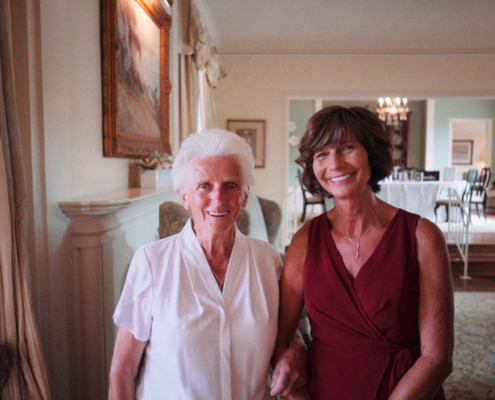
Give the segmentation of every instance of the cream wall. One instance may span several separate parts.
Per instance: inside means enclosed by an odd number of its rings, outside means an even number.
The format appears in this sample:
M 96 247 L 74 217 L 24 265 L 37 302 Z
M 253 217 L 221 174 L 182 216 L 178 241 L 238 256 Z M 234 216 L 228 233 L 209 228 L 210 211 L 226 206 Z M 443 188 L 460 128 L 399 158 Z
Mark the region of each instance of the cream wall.
M 256 170 L 256 192 L 260 195 L 284 204 L 286 189 L 286 164 L 288 147 L 286 141 L 286 126 L 289 97 L 320 97 L 329 99 L 352 100 L 381 97 L 385 94 L 391 96 L 399 95 L 414 99 L 456 96 L 495 97 L 495 54 L 374 54 L 352 55 L 322 54 L 318 55 L 262 54 L 221 54 L 221 60 L 228 74 L 215 91 L 217 117 L 216 126 L 225 127 L 227 119 L 263 119 L 267 120 L 266 168 Z
M 127 160 L 103 158 L 102 153 L 102 133 L 101 88 L 99 32 L 99 0 L 76 1 L 72 0 L 40 1 L 41 76 L 43 118 L 42 129 L 44 148 L 45 189 L 46 197 L 46 237 L 48 249 L 48 263 L 45 272 L 48 278 L 48 286 L 37 290 L 49 290 L 49 319 L 50 323 L 49 332 L 43 332 L 44 348 L 49 360 L 50 373 L 56 398 L 77 398 L 74 388 L 76 367 L 80 361 L 75 358 L 77 343 L 71 342 L 78 329 L 77 317 L 71 313 L 75 307 L 74 293 L 78 283 L 73 280 L 75 273 L 72 269 L 69 229 L 69 220 L 58 207 L 58 201 L 89 194 L 125 188 L 127 183 Z
M 16 81 L 16 93 L 27 176 L 30 189 L 30 233 L 29 242 L 32 297 L 55 399 L 78 399 L 78 371 L 85 360 L 77 357 L 76 333 L 81 329 L 78 317 L 73 311 L 79 307 L 75 302 L 74 294 L 81 285 L 73 266 L 68 217 L 59 209 L 58 202 L 78 197 L 124 189 L 128 186 L 128 160 L 102 157 L 102 105 L 100 39 L 100 0 L 11 0 Z M 177 89 L 173 82 L 171 105 L 171 124 L 172 140 L 177 137 L 176 117 Z M 150 236 L 150 232 L 134 232 L 128 244 L 131 250 Z M 176 26 L 172 25 L 173 39 L 171 45 L 171 54 L 176 50 Z M 172 81 L 176 82 L 177 65 L 171 64 Z
M 30 244 L 32 292 L 43 345 L 56 399 L 78 398 L 74 384 L 77 364 L 85 361 L 75 358 L 74 332 L 79 329 L 76 316 L 71 313 L 74 308 L 73 289 L 79 285 L 72 268 L 69 220 L 60 210 L 58 201 L 127 187 L 127 160 L 103 158 L 102 152 L 100 45 L 100 0 L 11 0 L 13 8 L 16 88 L 28 179 L 31 185 Z M 475 55 L 220 55 L 229 75 L 221 81 L 215 93 L 217 105 L 217 125 L 224 127 L 227 118 L 267 119 L 266 168 L 256 170 L 256 192 L 283 204 L 285 190 L 287 97 L 292 96 L 317 96 L 340 99 L 400 94 L 410 97 L 462 95 L 495 95 L 495 55 Z M 177 66 L 172 62 L 172 134 L 177 138 Z M 389 72 L 395 70 L 408 72 L 398 75 Z

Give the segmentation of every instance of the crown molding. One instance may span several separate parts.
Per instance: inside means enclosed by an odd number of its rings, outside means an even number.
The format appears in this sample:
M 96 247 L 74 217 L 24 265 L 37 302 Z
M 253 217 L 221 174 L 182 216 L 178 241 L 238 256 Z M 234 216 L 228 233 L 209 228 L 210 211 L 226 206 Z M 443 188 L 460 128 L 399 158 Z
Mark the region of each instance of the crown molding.
M 481 48 L 479 49 L 469 48 L 447 49 L 443 48 L 421 49 L 401 49 L 403 48 L 391 49 L 370 48 L 362 49 L 310 49 L 306 48 L 302 49 L 231 49 L 218 49 L 219 55 L 395 55 L 399 54 L 410 55 L 432 55 L 436 54 L 447 55 L 462 55 L 460 54 L 472 55 L 495 54 L 495 48 Z

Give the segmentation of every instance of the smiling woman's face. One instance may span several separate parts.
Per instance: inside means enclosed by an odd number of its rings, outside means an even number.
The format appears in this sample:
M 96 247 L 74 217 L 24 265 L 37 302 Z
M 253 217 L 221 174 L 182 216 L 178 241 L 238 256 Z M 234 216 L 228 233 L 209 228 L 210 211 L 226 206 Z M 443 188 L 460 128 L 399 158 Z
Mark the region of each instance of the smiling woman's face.
M 236 220 L 241 208 L 246 206 L 248 197 L 243 190 L 241 169 L 236 159 L 230 156 L 217 156 L 213 157 L 202 157 L 195 161 L 191 171 L 192 175 L 188 186 L 179 192 L 184 207 L 192 211 L 193 226 L 196 234 L 211 234 L 228 232 L 234 229 Z
M 313 157 L 313 171 L 318 181 L 322 187 L 336 198 L 348 198 L 354 196 L 360 196 L 367 188 L 371 174 L 367 151 L 359 142 L 351 137 L 343 142 L 333 146 L 327 146 L 320 151 L 315 153 Z

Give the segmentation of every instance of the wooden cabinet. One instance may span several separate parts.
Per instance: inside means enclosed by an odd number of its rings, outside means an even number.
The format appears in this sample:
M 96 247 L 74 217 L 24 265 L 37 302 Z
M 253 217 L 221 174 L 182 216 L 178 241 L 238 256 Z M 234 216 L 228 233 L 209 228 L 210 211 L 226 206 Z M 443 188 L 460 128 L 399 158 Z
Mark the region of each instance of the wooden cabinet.
M 394 166 L 399 166 L 405 168 L 409 167 L 409 146 L 410 140 L 409 135 L 411 111 L 408 114 L 408 119 L 404 121 L 398 121 L 398 124 L 387 126 L 390 136 L 393 148 L 393 156 Z

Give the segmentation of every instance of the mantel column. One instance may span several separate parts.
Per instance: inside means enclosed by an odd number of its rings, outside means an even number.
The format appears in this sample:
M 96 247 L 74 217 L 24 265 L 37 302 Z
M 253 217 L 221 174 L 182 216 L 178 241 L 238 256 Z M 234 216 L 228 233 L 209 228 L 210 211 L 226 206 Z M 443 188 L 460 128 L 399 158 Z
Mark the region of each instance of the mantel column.
M 60 209 L 71 219 L 70 228 L 72 248 L 72 265 L 74 277 L 74 307 L 72 311 L 74 331 L 74 338 L 70 352 L 75 358 L 71 371 L 74 383 L 72 387 L 73 399 L 106 399 L 108 391 L 108 375 L 116 330 L 113 324 L 112 315 L 120 294 L 126 271 L 135 250 L 140 246 L 157 239 L 158 217 L 159 205 L 164 201 L 177 199 L 177 195 L 169 187 L 161 189 L 132 189 L 106 194 L 85 197 L 59 202 Z

